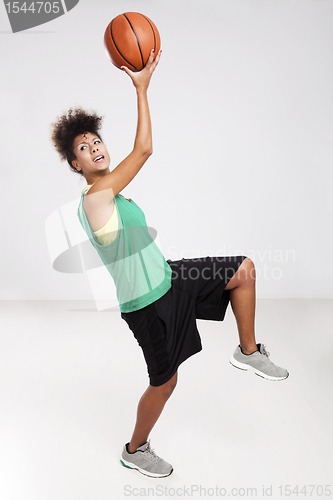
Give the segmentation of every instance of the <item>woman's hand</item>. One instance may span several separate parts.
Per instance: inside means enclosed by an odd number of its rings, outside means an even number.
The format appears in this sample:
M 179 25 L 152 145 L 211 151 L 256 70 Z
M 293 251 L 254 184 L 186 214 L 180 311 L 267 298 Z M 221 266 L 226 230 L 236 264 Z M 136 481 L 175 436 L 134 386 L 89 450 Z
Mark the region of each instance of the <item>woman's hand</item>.
M 146 65 L 142 70 L 138 72 L 134 72 L 124 66 L 121 66 L 121 69 L 127 73 L 130 77 L 134 85 L 137 90 L 146 91 L 149 85 L 151 77 L 159 61 L 161 54 L 162 50 L 160 50 L 154 61 L 154 50 L 152 50 Z

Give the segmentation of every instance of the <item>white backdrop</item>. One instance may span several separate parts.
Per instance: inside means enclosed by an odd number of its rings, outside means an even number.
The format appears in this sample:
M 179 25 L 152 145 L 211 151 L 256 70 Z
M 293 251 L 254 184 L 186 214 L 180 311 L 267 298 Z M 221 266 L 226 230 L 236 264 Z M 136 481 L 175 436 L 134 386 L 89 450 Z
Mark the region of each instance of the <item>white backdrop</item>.
M 105 56 L 103 44 L 104 31 L 109 21 L 121 12 L 140 11 L 153 20 L 161 34 L 163 53 L 148 90 L 153 127 L 154 154 L 123 194 L 133 199 L 145 212 L 148 224 L 157 229 L 162 250 L 167 259 L 213 255 L 248 255 L 257 267 L 257 296 L 261 298 L 282 297 L 333 297 L 331 258 L 333 247 L 332 225 L 333 89 L 333 0 L 130 0 L 80 0 L 79 4 L 67 14 L 49 23 L 24 32 L 12 34 L 4 5 L 0 4 L 2 184 L 0 203 L 2 232 L 0 299 L 91 299 L 92 293 L 86 275 L 58 273 L 52 269 L 45 234 L 45 221 L 51 213 L 78 197 L 86 181 L 70 171 L 67 163 L 61 162 L 49 139 L 50 123 L 71 106 L 79 105 L 105 116 L 102 135 L 110 152 L 113 169 L 132 149 L 136 128 L 136 99 L 134 87 L 126 74 L 116 69 Z

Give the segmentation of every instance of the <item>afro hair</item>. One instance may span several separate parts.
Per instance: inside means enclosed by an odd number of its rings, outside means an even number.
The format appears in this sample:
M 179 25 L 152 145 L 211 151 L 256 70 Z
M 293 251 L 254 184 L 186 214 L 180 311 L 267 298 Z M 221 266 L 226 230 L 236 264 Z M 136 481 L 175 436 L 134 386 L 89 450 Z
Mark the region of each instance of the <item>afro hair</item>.
M 103 142 L 100 134 L 100 130 L 103 118 L 95 113 L 89 113 L 80 108 L 76 108 L 72 109 L 69 109 L 67 113 L 57 118 L 57 121 L 51 125 L 52 129 L 51 135 L 51 139 L 62 160 L 67 160 L 71 170 L 76 173 L 83 175 L 82 171 L 78 171 L 72 164 L 72 161 L 76 159 L 73 148 L 73 142 L 76 137 L 81 134 L 90 133 L 95 134 Z

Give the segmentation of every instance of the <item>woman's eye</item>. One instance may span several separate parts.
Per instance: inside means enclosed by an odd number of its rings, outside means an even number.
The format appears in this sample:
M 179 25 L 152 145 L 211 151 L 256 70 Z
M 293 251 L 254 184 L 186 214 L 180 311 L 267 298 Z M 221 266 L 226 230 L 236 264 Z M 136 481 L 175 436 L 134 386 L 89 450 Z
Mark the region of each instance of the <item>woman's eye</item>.
M 83 145 L 80 147 L 80 151 L 81 151 L 87 147 L 87 145 Z M 96 139 L 93 143 L 94 144 L 102 142 L 101 141 Z

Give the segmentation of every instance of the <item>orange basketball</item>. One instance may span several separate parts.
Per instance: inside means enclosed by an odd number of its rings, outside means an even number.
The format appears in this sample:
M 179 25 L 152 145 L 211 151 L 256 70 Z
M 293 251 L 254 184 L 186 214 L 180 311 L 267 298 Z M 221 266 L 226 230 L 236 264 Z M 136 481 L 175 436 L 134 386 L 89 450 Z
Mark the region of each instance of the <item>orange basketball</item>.
M 113 64 L 117 67 L 125 66 L 134 71 L 140 71 L 147 63 L 151 50 L 155 49 L 155 58 L 160 49 L 160 35 L 154 23 L 147 17 L 142 14 L 134 12 L 127 12 L 116 17 L 110 22 L 105 31 L 104 38 L 104 42 L 107 54 Z

